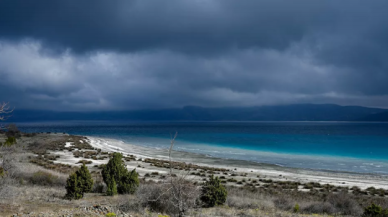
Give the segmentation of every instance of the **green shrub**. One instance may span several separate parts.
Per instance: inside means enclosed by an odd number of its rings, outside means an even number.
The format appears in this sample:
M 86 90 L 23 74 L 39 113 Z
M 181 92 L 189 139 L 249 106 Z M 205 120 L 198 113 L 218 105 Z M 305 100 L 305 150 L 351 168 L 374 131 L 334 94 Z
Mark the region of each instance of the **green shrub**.
M 5 173 L 4 169 L 0 166 L 0 177 L 2 177 L 6 174 Z
M 15 137 L 8 137 L 4 144 L 6 146 L 11 146 L 17 143 Z
M 76 173 L 72 173 L 67 180 L 66 185 L 66 190 L 67 192 L 65 197 L 68 199 L 79 199 L 83 197 L 82 191 L 81 190 L 78 185 L 77 175 Z
M 201 190 L 201 194 L 200 198 L 203 203 L 205 207 L 213 207 L 215 206 L 224 204 L 226 200 L 227 196 L 227 191 L 223 185 L 221 183 L 218 177 L 211 176 L 208 181 L 206 181 L 203 185 Z
M 381 206 L 377 205 L 376 206 L 373 202 L 370 206 L 365 208 L 364 211 L 363 216 L 366 217 L 388 217 L 388 210 L 386 209 L 382 209 Z
M 134 193 L 137 189 L 139 185 L 138 175 L 135 169 L 130 172 L 127 169 L 125 164 L 122 160 L 122 154 L 118 153 L 114 153 L 112 158 L 109 160 L 108 164 L 103 166 L 102 173 L 103 179 L 107 186 L 107 195 L 123 194 Z
M 66 187 L 67 195 L 66 193 L 66 198 L 71 199 L 79 199 L 83 197 L 85 192 L 86 193 L 87 193 L 91 191 L 93 186 L 93 180 L 89 171 L 87 167 L 83 164 L 80 169 L 75 172 L 75 173 L 71 174 L 67 180 Z
M 78 185 L 83 193 L 87 193 L 91 191 L 93 186 L 93 180 L 89 171 L 87 167 L 86 167 L 84 163 L 78 171 L 76 171 L 77 177 Z
M 295 213 L 299 212 L 300 207 L 299 207 L 298 203 L 297 205 L 296 203 L 293 209 L 293 210 Z
M 132 170 L 131 172 L 127 171 L 121 178 L 119 183 L 118 192 L 120 194 L 131 194 L 135 193 L 139 184 L 138 174 L 137 174 L 136 170 Z
M 114 213 L 108 213 L 107 212 L 106 217 L 116 217 L 116 214 Z
M 107 181 L 107 189 L 106 194 L 109 196 L 113 196 L 117 194 L 118 193 L 117 190 L 117 185 L 115 180 L 114 179 L 114 178 L 110 179 L 107 179 L 110 181 Z

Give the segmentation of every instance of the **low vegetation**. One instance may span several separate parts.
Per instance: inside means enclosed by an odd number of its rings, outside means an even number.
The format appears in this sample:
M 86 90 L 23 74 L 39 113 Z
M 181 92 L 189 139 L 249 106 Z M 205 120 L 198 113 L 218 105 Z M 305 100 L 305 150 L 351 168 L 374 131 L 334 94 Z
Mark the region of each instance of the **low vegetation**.
M 388 217 L 388 209 L 382 209 L 382 207 L 373 203 L 372 204 L 364 209 L 363 217 Z

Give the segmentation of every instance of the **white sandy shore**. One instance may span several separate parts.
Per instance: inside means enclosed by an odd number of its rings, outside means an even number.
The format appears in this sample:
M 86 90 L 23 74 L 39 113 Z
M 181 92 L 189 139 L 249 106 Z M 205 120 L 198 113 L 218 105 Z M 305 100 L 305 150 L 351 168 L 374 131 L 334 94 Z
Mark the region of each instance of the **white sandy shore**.
M 198 154 L 174 151 L 173 154 L 173 160 L 183 162 L 196 164 L 197 165 L 229 169 L 235 173 L 240 174 L 247 173 L 246 179 L 268 179 L 286 181 L 297 181 L 302 183 L 313 182 L 318 182 L 322 184 L 329 184 L 339 186 L 356 186 L 362 189 L 371 187 L 388 189 L 388 177 L 385 175 L 361 174 L 340 172 L 315 171 L 311 170 L 282 167 L 274 165 L 260 164 L 252 162 L 237 160 L 214 158 Z M 93 137 L 87 137 L 87 142 L 94 147 L 108 152 L 120 152 L 126 155 L 133 155 L 140 159 L 148 158 L 161 159 L 165 160 L 168 159 L 168 150 L 150 148 L 128 144 L 118 140 Z M 132 161 L 127 163 L 129 169 L 136 168 L 140 175 L 147 173 L 157 172 L 162 173 L 169 172 L 164 168 L 155 167 L 141 161 Z M 75 158 L 72 153 L 68 151 L 56 152 L 54 154 L 62 156 L 55 162 L 75 165 L 79 161 L 83 158 Z M 96 160 L 86 159 L 93 162 L 91 166 L 102 164 L 106 164 L 108 160 Z M 200 179 L 200 177 L 191 177 L 194 179 Z

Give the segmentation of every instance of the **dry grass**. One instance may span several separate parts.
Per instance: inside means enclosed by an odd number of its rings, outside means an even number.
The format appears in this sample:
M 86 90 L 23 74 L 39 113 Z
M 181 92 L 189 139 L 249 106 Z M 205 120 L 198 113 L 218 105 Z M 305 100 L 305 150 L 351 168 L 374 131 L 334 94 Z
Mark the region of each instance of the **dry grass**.
M 245 217 L 295 217 L 299 216 L 310 217 L 327 217 L 331 215 L 323 214 L 322 215 L 316 214 L 301 214 L 288 212 L 277 210 L 271 210 L 249 209 L 244 209 L 244 210 L 226 207 L 214 207 L 216 208 L 201 209 L 190 212 L 188 216 L 197 217 L 215 216 L 220 217 L 234 217 L 238 216 Z

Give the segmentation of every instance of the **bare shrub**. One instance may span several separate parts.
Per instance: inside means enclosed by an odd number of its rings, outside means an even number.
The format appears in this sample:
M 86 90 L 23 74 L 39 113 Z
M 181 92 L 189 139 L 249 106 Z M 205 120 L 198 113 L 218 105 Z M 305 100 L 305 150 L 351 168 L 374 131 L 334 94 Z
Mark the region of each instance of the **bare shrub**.
M 169 214 L 169 215 L 174 216 L 179 216 L 184 212 L 196 206 L 199 193 L 196 186 L 191 182 L 187 180 L 179 184 L 180 191 L 185 192 L 197 192 L 197 194 L 183 194 L 179 197 L 177 197 L 176 193 L 171 187 L 170 183 L 150 183 L 144 184 L 140 186 L 136 195 L 136 198 L 138 198 L 138 203 L 141 207 L 150 209 L 151 211 Z M 179 204 L 180 206 L 176 205 Z
M 361 206 L 357 202 L 357 201 L 352 198 L 346 193 L 342 192 L 337 194 L 331 194 L 326 197 L 325 201 L 307 202 L 302 203 L 301 208 L 301 212 L 306 213 L 314 213 L 342 215 L 360 216 L 362 214 L 362 210 Z
M 7 128 L 7 132 L 4 134 L 8 137 L 20 138 L 21 137 L 21 133 L 20 131 L 15 124 L 10 124 L 5 128 Z
M 19 154 L 15 156 L 13 174 L 12 178 L 16 180 L 19 183 L 26 182 L 34 185 L 49 186 L 64 186 L 67 178 L 66 174 L 59 173 L 51 170 L 45 169 L 36 165 L 28 163 L 24 163 L 18 162 L 23 160 L 25 156 Z
M 32 184 L 39 185 L 48 186 L 57 185 L 61 185 L 64 183 L 60 183 L 59 178 L 56 176 L 48 172 L 40 171 L 33 173 L 29 180 Z
M 145 209 L 144 207 L 141 203 L 141 201 L 137 196 L 137 194 L 133 195 L 123 195 L 123 196 L 118 202 L 116 206 L 116 209 L 121 212 L 127 213 L 132 212 L 130 213 L 136 212 L 134 213 L 144 214 L 141 216 L 144 216 L 145 212 L 144 213 Z
M 363 210 L 362 209 L 358 203 L 352 198 L 351 198 L 349 194 L 341 192 L 342 193 L 336 194 L 330 194 L 327 199 L 328 203 L 332 204 L 336 211 L 336 213 L 340 213 L 344 215 L 348 215 L 359 216 L 361 215 Z
M 3 170 L 3 176 L 9 177 L 13 177 L 15 172 L 15 159 L 14 155 L 17 149 L 15 146 L 15 145 L 11 146 L 4 146 L 0 147 L 0 166 Z
M 304 213 L 321 213 L 332 214 L 336 212 L 336 211 L 335 207 L 331 204 L 327 202 L 312 202 L 314 203 L 310 203 L 302 205 L 300 211 Z
M 293 209 L 294 205 L 295 207 L 296 202 L 290 198 L 284 197 L 285 196 L 278 198 L 277 198 L 273 200 L 275 207 L 282 210 L 289 210 Z
M 105 183 L 104 182 L 100 180 L 96 180 L 94 183 L 92 190 L 93 193 L 103 193 L 105 192 L 107 187 Z
M 14 110 L 9 107 L 9 103 L 2 102 L 4 103 L 0 103 L 0 121 L 6 120 L 10 115 L 13 111 Z
M 166 213 L 172 216 L 184 216 L 187 211 L 197 206 L 197 202 L 200 194 L 199 188 L 190 181 L 186 179 L 190 171 L 182 171 L 177 176 L 173 171 L 175 167 L 174 166 L 171 157 L 172 151 L 177 134 L 171 139 L 171 143 L 169 151 L 169 179 L 164 180 L 163 182 L 155 183 L 150 183 L 139 188 L 139 190 L 137 194 L 139 199 L 140 206 L 146 207 L 156 212 Z
M 226 202 L 226 206 L 241 209 L 259 209 L 266 210 L 271 209 L 275 206 L 272 200 L 272 197 L 247 189 L 229 186 L 228 188 L 227 186 L 228 196 Z
M 174 206 L 169 202 L 170 198 L 171 195 L 169 195 L 168 186 L 157 183 L 152 183 L 154 184 L 141 185 L 138 190 L 136 195 L 142 207 L 146 207 L 153 211 L 158 212 L 165 213 L 169 213 L 169 209 L 170 211 L 174 210 Z

